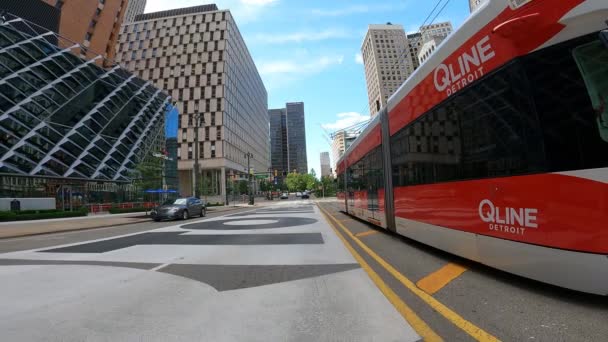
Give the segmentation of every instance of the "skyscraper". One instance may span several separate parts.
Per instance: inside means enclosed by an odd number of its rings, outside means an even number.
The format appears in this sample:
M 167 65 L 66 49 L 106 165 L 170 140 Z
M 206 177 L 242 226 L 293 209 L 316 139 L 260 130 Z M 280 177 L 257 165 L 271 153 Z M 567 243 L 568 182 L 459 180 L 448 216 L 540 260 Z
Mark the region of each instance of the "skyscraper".
M 298 102 L 294 103 L 286 103 L 286 114 L 288 149 L 288 164 L 289 170 L 293 172 L 295 170 L 299 173 L 307 173 L 308 171 L 306 143 L 304 104 L 303 102 Z
M 178 161 L 180 193 L 185 196 L 195 194 L 195 188 L 210 201 L 225 202 L 228 186 L 233 185 L 232 181 L 247 179 L 248 154 L 252 155 L 249 166 L 256 172 L 267 172 L 270 166 L 269 120 L 267 104 L 267 93 L 261 78 L 230 11 L 219 9 L 212 4 L 137 15 L 134 22 L 125 23 L 121 30 L 118 61 L 132 71 L 169 92 L 176 101 L 180 113 L 178 141 Z M 195 177 L 195 155 L 198 146 L 201 172 Z M 198 130 L 198 142 L 195 138 Z
M 420 31 L 422 43 L 417 54 L 417 58 L 420 64 L 421 64 L 433 53 L 435 49 L 446 37 L 452 33 L 453 29 L 451 22 L 442 22 L 438 23 L 429 25 L 421 26 Z
M 367 33 L 362 44 L 361 51 L 364 63 L 370 115 L 375 116 L 381 108 L 385 106 L 389 97 L 416 68 L 409 52 L 408 39 L 402 25 L 394 25 L 389 23 L 385 25 L 369 25 Z
M 470 11 L 471 13 L 475 11 L 479 6 L 488 1 L 489 0 L 469 0 Z
M 272 169 L 276 171 L 281 175 L 291 172 L 306 173 L 308 172 L 305 125 L 304 102 L 297 102 L 295 103 L 287 103 L 286 108 L 269 110 L 271 125 Z
M 289 171 L 287 155 L 288 157 L 287 142 L 286 109 L 269 109 L 270 127 L 271 155 L 271 168 L 276 171 L 278 177 L 282 180 L 283 174 Z M 280 184 L 280 181 L 276 182 Z
M 126 23 L 134 21 L 136 16 L 144 13 L 144 12 L 146 5 L 146 1 L 148 0 L 128 0 L 127 8 L 125 14 L 123 22 Z
M 330 177 L 331 175 L 331 168 L 329 152 L 322 152 L 321 151 L 320 156 L 321 177 Z
M 110 60 L 115 57 L 115 48 L 123 18 L 127 6 L 127 0 L 101 0 L 97 1 L 93 0 L 80 1 L 68 0 L 42 0 L 42 1 L 61 10 L 59 25 L 59 34 L 63 37 L 80 44 L 98 54 Z M 111 64 L 111 60 L 106 65 Z
M 385 107 L 389 98 L 420 65 L 420 52 L 426 39 L 434 42 L 427 45 L 424 55 L 428 55 L 434 48 L 432 44 L 440 44 L 439 37 L 444 37 L 453 31 L 450 21 L 440 23 L 421 26 L 419 32 L 406 34 L 402 26 L 389 23 L 385 25 L 369 25 L 367 33 L 362 44 L 361 51 L 365 68 L 365 73 L 368 96 L 368 103 L 371 117 L 376 115 L 382 107 Z

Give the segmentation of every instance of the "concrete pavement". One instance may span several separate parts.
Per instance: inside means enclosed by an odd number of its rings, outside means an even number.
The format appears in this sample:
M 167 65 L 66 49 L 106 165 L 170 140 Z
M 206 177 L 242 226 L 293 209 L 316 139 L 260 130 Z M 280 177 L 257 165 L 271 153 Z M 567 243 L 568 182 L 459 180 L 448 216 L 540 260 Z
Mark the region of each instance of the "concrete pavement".
M 202 220 L 193 220 L 149 231 L 36 249 L 0 254 L 0 301 L 5 308 L 0 313 L 0 329 L 7 340 L 55 340 L 70 341 L 93 340 L 124 341 L 139 340 L 154 341 L 416 341 L 419 337 L 378 289 L 347 250 L 315 206 L 306 201 L 290 202 Z

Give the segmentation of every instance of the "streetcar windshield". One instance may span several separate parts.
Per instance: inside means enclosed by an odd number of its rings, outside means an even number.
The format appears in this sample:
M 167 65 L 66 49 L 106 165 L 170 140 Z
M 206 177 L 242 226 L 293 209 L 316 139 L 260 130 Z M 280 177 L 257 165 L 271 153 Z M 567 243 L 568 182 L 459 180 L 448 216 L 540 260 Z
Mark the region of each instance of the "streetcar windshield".
M 596 118 L 600 136 L 604 141 L 608 142 L 608 49 L 598 40 L 578 47 L 573 50 L 573 55 L 584 80 L 594 109 L 596 113 Z

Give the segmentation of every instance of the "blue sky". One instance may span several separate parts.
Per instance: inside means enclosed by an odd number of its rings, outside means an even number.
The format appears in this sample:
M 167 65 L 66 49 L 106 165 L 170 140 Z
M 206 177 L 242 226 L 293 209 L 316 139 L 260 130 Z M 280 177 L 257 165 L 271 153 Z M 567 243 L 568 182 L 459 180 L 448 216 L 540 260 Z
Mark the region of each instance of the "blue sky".
M 231 10 L 267 88 L 269 108 L 281 108 L 287 102 L 303 101 L 305 105 L 308 165 L 319 174 L 320 168 L 319 153 L 331 150 L 325 131 L 331 132 L 369 118 L 364 70 L 358 55 L 368 24 L 383 24 L 387 22 L 403 25 L 407 32 L 415 32 L 435 5 L 437 1 L 395 0 L 365 1 L 349 0 L 216 0 L 218 8 Z M 468 0 L 450 1 L 434 22 L 450 20 L 455 28 L 459 27 L 469 14 Z M 147 12 L 211 3 L 204 0 L 147 0 Z

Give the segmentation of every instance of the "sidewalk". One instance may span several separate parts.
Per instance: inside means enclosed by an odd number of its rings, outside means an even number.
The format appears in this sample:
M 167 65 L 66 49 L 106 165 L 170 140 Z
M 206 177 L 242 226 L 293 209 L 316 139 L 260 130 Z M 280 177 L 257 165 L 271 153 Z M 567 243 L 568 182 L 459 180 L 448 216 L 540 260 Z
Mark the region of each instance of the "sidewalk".
M 145 215 L 142 211 L 141 213 L 120 214 L 112 215 L 98 215 L 83 217 L 26 221 L 6 222 L 0 223 L 0 239 L 43 234 L 72 231 L 135 224 L 145 222 L 151 222 L 151 218 Z M 237 206 L 219 207 L 211 207 L 207 209 L 209 213 L 229 211 L 247 207 L 254 207 L 256 206 L 238 205 Z

